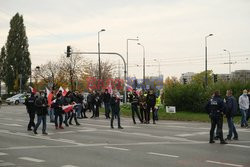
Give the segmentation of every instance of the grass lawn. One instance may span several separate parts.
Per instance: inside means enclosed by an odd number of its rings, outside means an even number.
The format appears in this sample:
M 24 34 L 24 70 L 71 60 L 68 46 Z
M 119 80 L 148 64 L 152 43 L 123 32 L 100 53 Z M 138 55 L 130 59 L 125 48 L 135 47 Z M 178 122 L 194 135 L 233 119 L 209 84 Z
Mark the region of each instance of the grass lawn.
M 178 111 L 175 113 L 166 113 L 165 108 L 161 107 L 159 111 L 158 110 L 159 120 L 168 120 L 185 121 L 191 121 L 206 122 L 210 122 L 210 118 L 209 118 L 207 113 L 193 112 L 182 111 Z M 130 117 L 131 117 L 131 109 L 130 105 L 129 105 L 123 104 L 125 105 L 121 105 L 121 116 Z M 240 122 L 240 116 L 238 116 L 234 118 L 234 122 L 237 124 L 241 123 Z M 100 112 L 104 112 L 104 108 L 102 108 L 101 107 Z M 224 118 L 224 122 L 226 122 L 226 118 Z

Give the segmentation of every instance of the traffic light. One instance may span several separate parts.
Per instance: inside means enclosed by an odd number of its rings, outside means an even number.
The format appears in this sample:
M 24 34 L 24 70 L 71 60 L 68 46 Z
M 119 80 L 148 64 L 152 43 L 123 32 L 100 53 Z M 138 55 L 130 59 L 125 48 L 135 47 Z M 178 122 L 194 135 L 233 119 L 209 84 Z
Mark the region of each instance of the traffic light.
M 217 77 L 219 76 L 216 74 L 212 75 L 214 76 L 214 83 L 216 83 L 218 79 Z
M 183 84 L 187 84 L 187 78 L 183 78 Z
M 65 56 L 70 57 L 72 53 L 72 51 L 71 46 L 67 46 L 67 54 L 66 52 L 67 55 Z

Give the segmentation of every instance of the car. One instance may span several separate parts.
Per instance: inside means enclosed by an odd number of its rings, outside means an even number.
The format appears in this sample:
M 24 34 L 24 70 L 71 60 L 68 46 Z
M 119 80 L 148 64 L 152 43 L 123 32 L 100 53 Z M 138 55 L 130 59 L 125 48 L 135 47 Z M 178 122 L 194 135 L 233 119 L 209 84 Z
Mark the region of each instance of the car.
M 25 94 L 20 93 L 18 94 L 17 94 L 11 97 L 6 99 L 6 102 L 8 105 L 13 104 L 18 105 L 20 103 L 24 103 L 25 102 L 26 96 Z

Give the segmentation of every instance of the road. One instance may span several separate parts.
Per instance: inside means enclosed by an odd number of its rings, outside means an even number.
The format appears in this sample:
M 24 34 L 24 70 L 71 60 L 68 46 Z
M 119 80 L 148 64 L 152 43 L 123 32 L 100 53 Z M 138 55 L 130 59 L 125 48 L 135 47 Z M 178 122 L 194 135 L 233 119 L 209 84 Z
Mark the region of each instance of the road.
M 35 167 L 133 167 L 202 167 L 219 167 L 223 166 L 246 167 L 250 167 L 250 129 L 244 129 L 237 127 L 240 141 L 232 141 L 226 145 L 221 145 L 218 141 L 214 144 L 208 144 L 209 123 L 186 122 L 170 121 L 158 121 L 156 125 L 151 124 L 147 125 L 143 124 L 139 124 L 133 125 L 132 119 L 126 118 L 122 118 L 122 126 L 125 128 L 121 130 L 116 129 L 110 129 L 109 121 L 104 119 L 103 115 L 98 119 L 80 119 L 81 126 L 73 126 L 67 127 L 63 130 L 56 130 L 51 122 L 48 125 L 48 136 L 41 135 L 41 126 L 38 130 L 38 136 L 32 133 L 27 131 L 28 116 L 24 106 L 21 105 L 17 106 L 2 106 L 0 110 L 0 166 Z M 227 133 L 227 127 L 225 123 L 224 128 L 224 137 Z

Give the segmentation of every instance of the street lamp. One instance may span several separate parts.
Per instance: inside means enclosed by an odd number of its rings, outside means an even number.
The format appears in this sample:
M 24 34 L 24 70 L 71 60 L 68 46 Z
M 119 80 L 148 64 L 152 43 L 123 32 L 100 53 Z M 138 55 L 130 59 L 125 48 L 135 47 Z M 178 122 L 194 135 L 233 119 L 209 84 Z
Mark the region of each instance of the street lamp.
M 128 42 L 131 41 L 138 41 L 139 40 L 138 37 L 137 38 L 133 38 L 127 39 L 126 47 L 127 51 L 127 75 L 129 78 L 128 71 Z
M 146 87 L 145 82 L 145 47 L 140 43 L 136 43 L 141 46 L 142 46 L 143 50 L 143 82 L 144 88 L 145 90 L 145 85 Z
M 99 69 L 99 79 L 101 79 L 101 67 L 100 54 L 100 33 L 106 31 L 105 29 L 100 29 L 102 30 L 98 31 L 98 55 Z
M 208 83 L 207 67 L 207 38 L 211 36 L 213 36 L 213 34 L 208 34 L 210 35 L 205 36 L 205 87 L 207 87 Z
M 160 61 L 158 59 L 154 59 L 154 61 L 158 62 L 158 66 L 159 70 L 158 69 L 159 75 L 159 79 L 160 77 Z
M 227 52 L 229 56 L 229 63 L 228 61 L 229 67 L 229 76 L 231 73 L 231 63 L 232 65 L 231 59 L 231 55 L 229 51 L 225 49 L 223 51 Z

